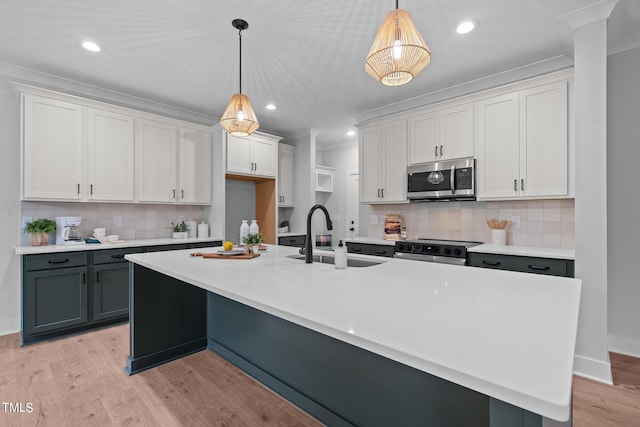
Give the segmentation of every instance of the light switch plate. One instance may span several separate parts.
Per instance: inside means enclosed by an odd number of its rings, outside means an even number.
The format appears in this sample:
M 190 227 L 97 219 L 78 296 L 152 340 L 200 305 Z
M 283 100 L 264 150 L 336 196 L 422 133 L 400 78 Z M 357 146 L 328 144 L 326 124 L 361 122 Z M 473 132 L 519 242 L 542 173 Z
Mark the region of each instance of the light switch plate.
M 514 228 L 519 228 L 520 226 L 520 216 L 512 216 L 511 219 L 511 226 Z
M 122 216 L 114 216 L 113 219 L 113 225 L 116 226 L 122 226 Z
M 370 223 L 371 225 L 375 225 L 379 222 L 378 221 L 377 215 L 370 215 Z

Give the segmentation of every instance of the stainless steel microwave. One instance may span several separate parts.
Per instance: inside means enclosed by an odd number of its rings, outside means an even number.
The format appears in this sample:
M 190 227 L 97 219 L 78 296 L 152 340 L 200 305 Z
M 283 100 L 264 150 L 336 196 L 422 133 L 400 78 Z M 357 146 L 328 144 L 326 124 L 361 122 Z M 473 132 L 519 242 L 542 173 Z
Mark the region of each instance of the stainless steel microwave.
M 409 200 L 414 201 L 447 200 L 476 200 L 475 177 L 475 159 L 471 157 L 463 158 L 424 163 L 407 167 L 408 178 L 408 188 L 407 195 Z

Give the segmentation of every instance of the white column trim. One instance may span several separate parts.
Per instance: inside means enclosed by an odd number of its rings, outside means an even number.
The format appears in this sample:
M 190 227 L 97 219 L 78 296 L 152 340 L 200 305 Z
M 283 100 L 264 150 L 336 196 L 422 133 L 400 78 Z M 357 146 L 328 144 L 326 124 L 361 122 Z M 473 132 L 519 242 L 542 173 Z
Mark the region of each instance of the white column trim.
M 617 4 L 619 0 L 602 0 L 598 2 L 573 11 L 559 16 L 558 19 L 564 21 L 573 29 L 579 28 L 597 21 L 605 19 L 608 19 L 612 11 Z

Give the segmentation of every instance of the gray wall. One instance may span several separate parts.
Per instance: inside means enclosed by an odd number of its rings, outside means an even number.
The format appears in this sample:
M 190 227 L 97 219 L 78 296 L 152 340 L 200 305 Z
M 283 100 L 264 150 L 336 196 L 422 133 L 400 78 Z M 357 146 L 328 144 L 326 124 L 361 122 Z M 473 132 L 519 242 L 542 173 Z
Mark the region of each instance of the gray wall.
M 640 241 L 640 167 L 638 163 L 640 156 L 640 48 L 609 56 L 608 64 L 608 133 L 607 137 L 608 221 L 608 326 L 610 350 L 640 357 L 640 281 L 638 265 L 638 245 Z
M 240 227 L 243 219 L 247 219 L 250 226 L 251 220 L 255 219 L 256 205 L 255 203 L 256 189 L 254 182 L 234 180 L 226 180 L 225 187 L 226 200 L 225 205 L 225 216 L 226 220 L 225 227 L 225 240 L 229 240 L 237 244 L 240 243 L 239 240 Z
M 14 247 L 20 244 L 19 218 L 20 160 L 20 107 L 19 96 L 12 88 L 9 79 L 0 75 L 0 132 L 0 180 L 3 184 L 0 191 L 0 221 L 4 226 L 4 230 L 0 235 L 0 334 L 18 331 L 20 311 L 19 307 L 20 297 L 19 257 L 15 254 Z

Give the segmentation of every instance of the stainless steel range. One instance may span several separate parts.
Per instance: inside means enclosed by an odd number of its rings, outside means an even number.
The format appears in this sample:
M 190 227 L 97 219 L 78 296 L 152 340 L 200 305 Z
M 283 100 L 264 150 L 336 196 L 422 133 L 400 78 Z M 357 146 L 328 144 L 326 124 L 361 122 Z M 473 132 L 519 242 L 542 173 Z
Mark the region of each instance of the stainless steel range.
M 452 264 L 459 265 L 466 265 L 467 255 L 467 249 L 482 243 L 478 242 L 459 241 L 419 238 L 414 240 L 398 241 L 395 244 L 395 250 L 394 257 L 404 259 Z

